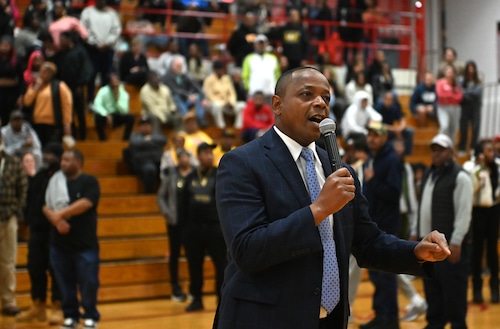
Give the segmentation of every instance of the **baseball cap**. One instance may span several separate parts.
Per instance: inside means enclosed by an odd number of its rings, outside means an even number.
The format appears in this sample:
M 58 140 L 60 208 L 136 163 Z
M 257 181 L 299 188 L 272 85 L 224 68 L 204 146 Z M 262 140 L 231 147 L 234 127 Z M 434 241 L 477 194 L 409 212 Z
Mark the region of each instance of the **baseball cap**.
M 15 110 L 10 113 L 10 120 L 19 119 L 23 119 L 24 117 L 23 113 L 19 110 Z
M 42 152 L 44 153 L 53 154 L 59 158 L 61 157 L 64 151 L 64 149 L 61 143 L 57 142 L 50 142 L 43 148 Z
M 268 38 L 263 34 L 258 34 L 260 35 L 257 35 L 254 41 L 255 43 L 262 42 L 268 42 Z
M 444 148 L 449 148 L 453 149 L 454 148 L 454 144 L 450 138 L 450 137 L 444 134 L 437 134 L 432 140 L 430 144 L 431 145 L 438 145 Z
M 373 131 L 378 135 L 384 135 L 388 133 L 388 131 L 385 125 L 381 122 L 374 121 L 370 121 L 367 126 L 367 129 L 371 131 Z
M 205 142 L 200 143 L 197 148 L 197 153 L 198 155 L 202 152 L 208 149 L 212 149 L 212 150 L 217 146 L 213 144 L 209 144 Z

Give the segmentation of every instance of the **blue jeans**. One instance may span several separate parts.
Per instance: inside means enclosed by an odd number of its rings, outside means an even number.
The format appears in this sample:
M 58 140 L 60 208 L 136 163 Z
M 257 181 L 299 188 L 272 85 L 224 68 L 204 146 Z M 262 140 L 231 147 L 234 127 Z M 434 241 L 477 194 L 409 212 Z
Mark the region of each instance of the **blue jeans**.
M 203 98 L 199 95 L 196 96 L 196 101 L 197 102 L 193 103 L 188 100 L 185 101 L 180 95 L 174 95 L 173 98 L 178 110 L 182 115 L 182 116 L 186 115 L 191 107 L 195 107 L 195 112 L 198 119 L 198 123 L 201 127 L 205 127 L 208 125 L 205 119 L 205 110 L 201 103 Z
M 62 309 L 65 318 L 70 318 L 78 321 L 82 317 L 86 319 L 92 319 L 99 322 L 100 315 L 96 307 L 97 303 L 97 293 L 99 285 L 99 279 L 98 275 L 99 269 L 99 250 L 71 251 L 64 251 L 51 245 L 50 252 L 50 257 L 55 277 L 60 287 L 62 299 Z M 84 310 L 83 316 L 81 316 L 79 309 L 80 305 L 77 294 L 77 286 L 81 296 L 81 305 Z

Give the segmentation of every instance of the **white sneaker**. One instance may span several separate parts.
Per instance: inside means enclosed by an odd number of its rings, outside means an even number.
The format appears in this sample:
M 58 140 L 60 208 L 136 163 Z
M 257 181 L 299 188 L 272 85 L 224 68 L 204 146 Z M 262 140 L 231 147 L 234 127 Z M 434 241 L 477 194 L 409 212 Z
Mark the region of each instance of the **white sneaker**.
M 412 321 L 416 319 L 420 316 L 426 313 L 427 309 L 427 304 L 425 301 L 422 303 L 417 303 L 408 305 L 407 309 L 407 313 L 403 316 L 401 318 L 402 321 L 408 322 Z
M 84 321 L 84 325 L 83 329 L 97 329 L 97 322 L 92 319 L 85 319 Z
M 62 329 L 75 329 L 79 328 L 79 322 L 71 318 L 66 318 L 64 321 L 63 325 L 59 328 Z

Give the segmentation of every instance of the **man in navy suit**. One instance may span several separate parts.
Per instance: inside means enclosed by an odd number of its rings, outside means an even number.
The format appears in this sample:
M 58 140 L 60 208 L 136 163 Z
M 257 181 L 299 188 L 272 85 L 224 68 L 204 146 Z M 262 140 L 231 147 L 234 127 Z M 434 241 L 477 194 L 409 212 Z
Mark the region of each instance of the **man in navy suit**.
M 228 249 L 228 264 L 214 325 L 217 329 L 277 329 L 346 328 L 349 309 L 347 294 L 349 253 L 354 254 L 360 266 L 386 271 L 425 275 L 431 267 L 427 262 L 445 259 L 450 253 L 446 239 L 438 232 L 429 233 L 420 243 L 405 241 L 384 233 L 370 220 L 366 199 L 362 196 L 359 183 L 352 169 L 342 168 L 332 173 L 326 152 L 316 147 L 315 142 L 320 136 L 319 122 L 329 115 L 329 85 L 327 80 L 318 70 L 308 67 L 301 67 L 284 73 L 278 81 L 272 103 L 276 125 L 261 137 L 226 154 L 221 160 L 217 175 L 216 198 L 221 226 Z M 340 293 L 340 301 L 329 313 L 322 303 L 323 260 L 326 254 L 318 228 L 324 220 L 328 220 L 333 232 L 338 270 L 335 289 Z M 308 192 L 311 169 L 301 155 L 306 147 L 314 156 L 314 168 L 321 190 L 313 203 Z

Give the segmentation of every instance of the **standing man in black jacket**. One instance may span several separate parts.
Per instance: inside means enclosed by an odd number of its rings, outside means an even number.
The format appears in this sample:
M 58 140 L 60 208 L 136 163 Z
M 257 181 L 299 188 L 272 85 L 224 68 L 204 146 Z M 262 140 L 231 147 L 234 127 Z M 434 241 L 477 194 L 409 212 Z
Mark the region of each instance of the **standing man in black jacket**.
M 388 131 L 382 122 L 369 122 L 368 129 L 367 144 L 371 151 L 371 158 L 364 165 L 364 175 L 363 192 L 368 202 L 368 211 L 373 221 L 377 223 L 379 228 L 389 234 L 398 235 L 400 231 L 401 223 L 399 203 L 402 187 L 402 172 L 399 159 L 391 144 L 388 140 Z M 360 325 L 360 329 L 399 329 L 399 318 L 397 296 L 397 274 L 369 270 L 370 279 L 375 287 L 375 293 L 373 299 L 373 307 L 376 317 L 366 324 Z
M 92 64 L 85 48 L 75 41 L 75 36 L 73 32 L 66 31 L 61 33 L 60 38 L 60 45 L 61 49 L 59 67 L 59 78 L 66 83 L 72 92 L 73 100 L 73 117 L 75 113 L 78 120 L 78 140 L 86 140 L 86 124 L 84 90 L 92 75 Z M 73 126 L 73 133 L 76 134 L 76 130 Z
M 283 26 L 275 29 L 270 32 L 270 38 L 280 40 L 283 48 L 283 54 L 288 60 L 288 69 L 292 69 L 297 67 L 306 65 L 309 52 L 309 39 L 307 30 L 304 27 L 301 20 L 301 15 L 299 10 L 294 8 L 290 10 L 288 18 L 289 22 Z
M 190 293 L 193 297 L 193 301 L 185 310 L 189 312 L 203 309 L 202 297 L 203 275 L 203 264 L 206 252 L 210 255 L 216 270 L 216 292 L 219 298 L 224 276 L 224 270 L 227 264 L 226 253 L 226 245 L 221 230 L 215 197 L 215 191 L 217 168 L 213 166 L 213 149 L 216 145 L 210 145 L 202 142 L 197 148 L 197 154 L 199 162 L 198 168 L 189 175 L 185 181 L 181 204 L 179 211 L 180 218 L 186 221 L 184 232 L 185 249 L 188 261 L 190 280 Z
M 230 53 L 234 58 L 236 67 L 242 67 L 243 61 L 246 56 L 254 51 L 254 41 L 257 34 L 257 30 L 256 19 L 255 15 L 251 12 L 246 12 L 244 19 L 237 29 L 233 31 L 227 44 L 227 48 Z

